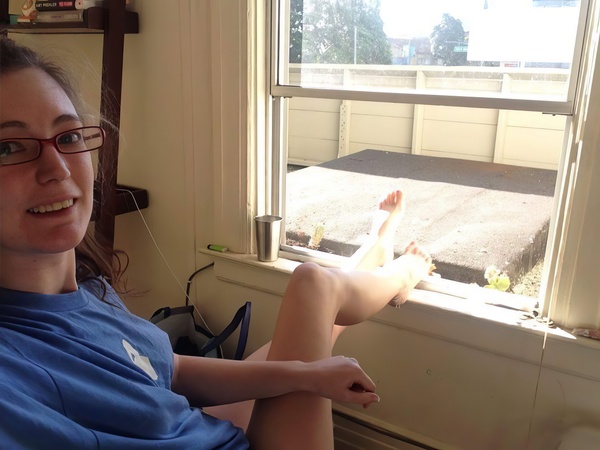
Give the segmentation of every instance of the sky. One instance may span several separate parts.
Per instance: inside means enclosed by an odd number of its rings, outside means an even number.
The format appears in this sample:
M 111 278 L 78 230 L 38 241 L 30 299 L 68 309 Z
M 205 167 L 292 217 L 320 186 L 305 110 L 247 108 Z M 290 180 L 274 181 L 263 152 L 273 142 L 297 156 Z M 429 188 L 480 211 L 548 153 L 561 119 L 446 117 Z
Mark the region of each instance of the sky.
M 381 0 L 381 16 L 385 22 L 384 30 L 389 37 L 418 36 L 429 36 L 434 26 L 440 23 L 443 13 L 449 13 L 463 22 L 463 28 L 468 29 L 468 19 L 476 11 L 482 9 L 484 0 L 456 0 L 452 1 L 444 0 Z M 420 20 L 414 19 L 420 16 Z
M 381 16 L 385 24 L 384 29 L 389 37 L 420 36 L 429 36 L 434 26 L 440 23 L 443 14 L 448 13 L 462 21 L 465 31 L 469 31 L 474 18 L 482 11 L 486 0 L 385 0 L 381 0 Z M 503 9 L 508 8 L 513 9 L 521 7 L 529 8 L 532 4 L 531 0 L 487 0 L 490 9 Z M 415 19 L 420 16 L 420 20 Z
M 434 26 L 440 23 L 445 12 L 462 21 L 464 30 L 470 32 L 469 59 L 478 60 L 560 62 L 571 62 L 578 16 L 578 8 L 534 8 L 532 0 L 381 0 L 381 16 L 384 22 L 384 30 L 389 37 L 405 37 L 430 36 Z M 484 11 L 484 3 L 489 7 Z

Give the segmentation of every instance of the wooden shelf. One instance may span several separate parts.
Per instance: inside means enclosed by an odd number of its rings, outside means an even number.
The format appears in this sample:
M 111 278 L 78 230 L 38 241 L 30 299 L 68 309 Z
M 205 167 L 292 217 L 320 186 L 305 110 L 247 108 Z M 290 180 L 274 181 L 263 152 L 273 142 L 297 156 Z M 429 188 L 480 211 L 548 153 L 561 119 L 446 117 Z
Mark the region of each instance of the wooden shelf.
M 149 205 L 148 192 L 144 189 L 121 184 L 117 184 L 115 196 L 115 215 L 119 215 L 137 211 L 142 209 L 146 209 Z M 99 216 L 99 209 L 102 205 L 101 190 L 98 183 L 96 181 L 94 188 L 94 210 L 92 214 L 92 221 L 96 221 Z
M 108 18 L 109 10 L 101 7 L 92 7 L 84 10 L 84 18 L 83 22 L 45 23 L 20 23 L 12 25 L 10 24 L 0 24 L 0 29 L 15 33 L 42 34 L 88 34 L 93 33 L 102 34 L 107 30 L 109 21 Z M 125 34 L 134 34 L 139 32 L 139 21 L 137 12 L 125 11 L 125 19 L 123 25 Z
M 119 215 L 147 208 L 149 205 L 148 192 L 144 189 L 118 184 L 116 190 L 116 215 Z

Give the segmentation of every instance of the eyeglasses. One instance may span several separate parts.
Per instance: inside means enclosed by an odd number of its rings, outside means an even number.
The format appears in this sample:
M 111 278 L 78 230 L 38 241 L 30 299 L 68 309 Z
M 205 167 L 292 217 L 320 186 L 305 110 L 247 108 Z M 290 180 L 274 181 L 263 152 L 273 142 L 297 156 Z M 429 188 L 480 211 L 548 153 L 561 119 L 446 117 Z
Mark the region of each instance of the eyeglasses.
M 47 139 L 21 138 L 0 139 L 0 166 L 13 165 L 26 163 L 37 159 L 40 155 L 44 144 L 51 144 L 60 154 L 72 154 L 86 152 L 98 149 L 104 144 L 105 138 L 105 133 L 103 129 L 97 126 L 90 126 L 88 127 L 82 127 L 59 133 L 55 136 Z

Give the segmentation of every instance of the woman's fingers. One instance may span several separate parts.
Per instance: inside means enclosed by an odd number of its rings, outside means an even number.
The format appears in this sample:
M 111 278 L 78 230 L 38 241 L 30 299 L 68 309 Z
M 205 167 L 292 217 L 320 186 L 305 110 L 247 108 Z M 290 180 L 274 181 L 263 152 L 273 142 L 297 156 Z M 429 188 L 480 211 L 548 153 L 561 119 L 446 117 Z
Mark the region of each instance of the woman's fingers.
M 315 392 L 322 396 L 339 402 L 361 404 L 366 408 L 369 404 L 380 401 L 379 396 L 374 392 L 376 387 L 375 383 L 362 369 L 355 359 L 342 356 L 336 356 L 311 363 L 314 367 L 311 373 L 315 375 Z
M 364 387 L 357 383 L 356 383 L 351 386 L 350 391 L 352 391 L 352 400 L 348 402 L 351 403 L 362 404 L 365 409 L 372 403 L 376 403 L 380 401 L 380 397 L 375 393 L 373 391 L 365 390 Z

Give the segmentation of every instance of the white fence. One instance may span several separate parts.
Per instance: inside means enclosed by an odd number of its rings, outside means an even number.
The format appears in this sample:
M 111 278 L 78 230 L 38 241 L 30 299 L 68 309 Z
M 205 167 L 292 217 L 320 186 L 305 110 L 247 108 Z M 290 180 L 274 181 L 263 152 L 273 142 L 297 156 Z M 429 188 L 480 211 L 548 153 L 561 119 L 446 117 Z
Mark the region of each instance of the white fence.
M 385 103 L 298 98 L 292 98 L 289 103 L 288 162 L 292 164 L 314 165 L 365 149 L 371 149 L 492 162 L 546 169 L 557 169 L 563 142 L 566 117 L 532 112 Z M 301 67 L 302 82 L 313 85 L 319 83 L 330 86 L 358 82 L 373 85 L 375 76 L 377 85 L 390 87 L 397 82 L 406 87 L 495 92 L 511 92 L 556 95 L 567 90 L 568 70 L 513 69 L 508 74 L 506 68 L 490 68 L 468 67 L 453 69 L 432 67 L 408 70 L 406 66 L 391 66 L 381 73 L 358 66 L 315 66 L 311 68 Z M 290 82 L 299 84 L 300 68 L 290 72 Z

